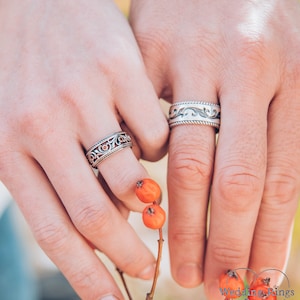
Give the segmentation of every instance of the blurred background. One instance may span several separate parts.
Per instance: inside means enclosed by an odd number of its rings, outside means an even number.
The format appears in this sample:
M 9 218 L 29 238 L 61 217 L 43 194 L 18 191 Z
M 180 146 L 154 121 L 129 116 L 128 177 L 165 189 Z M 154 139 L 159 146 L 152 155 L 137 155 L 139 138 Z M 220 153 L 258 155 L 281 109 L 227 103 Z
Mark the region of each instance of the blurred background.
M 53 264 L 39 248 L 34 239 L 16 205 L 12 202 L 0 218 L 0 270 L 0 300 L 74 300 L 79 299 L 64 278 Z M 178 286 L 171 278 L 169 265 L 167 231 L 167 226 L 164 227 L 164 242 L 161 270 L 156 293 L 156 299 L 161 300 L 192 300 L 196 299 L 205 300 L 205 298 L 202 287 L 191 289 L 185 289 Z M 300 299 L 300 209 L 298 208 L 291 249 L 291 253 L 287 268 L 286 273 L 290 281 L 290 289 L 296 290 L 293 299 Z M 163 201 L 162 206 L 167 210 L 167 201 L 166 178 L 167 156 L 157 163 L 142 162 L 148 170 L 150 175 L 160 184 L 163 190 Z M 157 232 L 145 228 L 142 222 L 140 214 L 132 214 L 129 220 L 141 238 L 156 256 L 157 248 L 157 241 L 158 237 Z M 151 286 L 151 281 L 144 281 L 126 277 L 128 284 L 134 300 L 144 299 Z M 105 263 L 114 275 L 117 282 L 122 286 L 119 276 L 114 267 L 107 258 L 100 254 L 98 255 Z M 130 0 L 114 0 L 126 16 L 129 10 Z M 3 187 L 0 185 L 0 207 L 8 200 L 9 196 Z M 286 289 L 288 288 L 286 280 L 280 288 Z M 166 111 L 167 105 L 162 102 L 162 106 Z

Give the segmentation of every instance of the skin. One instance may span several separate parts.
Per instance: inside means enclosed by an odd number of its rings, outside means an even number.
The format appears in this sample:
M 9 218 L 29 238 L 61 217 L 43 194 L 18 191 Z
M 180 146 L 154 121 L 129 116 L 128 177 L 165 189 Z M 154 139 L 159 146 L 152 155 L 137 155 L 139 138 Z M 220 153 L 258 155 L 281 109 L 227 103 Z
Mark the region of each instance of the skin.
M 228 268 L 248 267 L 258 272 L 266 268 L 284 269 L 288 257 L 291 232 L 300 188 L 300 70 L 300 16 L 299 2 L 292 0 L 239 1 L 169 0 L 150 1 L 146 0 L 132 0 L 130 22 L 142 53 L 149 77 L 154 85 L 157 95 L 166 99 L 171 103 L 188 100 L 206 101 L 221 104 L 221 126 L 216 145 L 214 128 L 207 126 L 176 126 L 171 132 L 169 147 L 168 181 L 170 206 L 169 211 L 169 241 L 172 275 L 181 286 L 192 287 L 204 282 L 208 299 L 223 299 L 218 290 L 218 277 Z M 211 200 L 209 221 L 207 214 L 209 196 Z M 206 239 L 207 223 L 209 222 L 209 235 Z M 274 273 L 275 281 L 281 275 Z
M 107 255 L 118 267 L 131 276 L 147 279 L 153 276 L 155 259 L 127 222 L 128 210 L 142 211 L 144 205 L 135 197 L 134 190 L 137 181 L 149 176 L 136 157 L 143 157 L 149 160 L 156 160 L 164 154 L 169 131 L 166 119 L 160 108 L 157 96 L 146 74 L 141 55 L 127 21 L 111 1 L 77 0 L 43 1 L 37 0 L 12 1 L 0 1 L 0 141 L 0 178 L 9 189 L 21 209 L 41 247 L 60 269 L 82 299 L 99 299 L 110 294 L 123 300 L 121 293 L 110 274 L 93 251 L 93 246 Z M 99 165 L 100 176 L 98 181 L 87 161 L 83 151 L 99 140 L 121 129 L 126 130 L 133 137 L 134 149 L 127 148 L 108 158 Z

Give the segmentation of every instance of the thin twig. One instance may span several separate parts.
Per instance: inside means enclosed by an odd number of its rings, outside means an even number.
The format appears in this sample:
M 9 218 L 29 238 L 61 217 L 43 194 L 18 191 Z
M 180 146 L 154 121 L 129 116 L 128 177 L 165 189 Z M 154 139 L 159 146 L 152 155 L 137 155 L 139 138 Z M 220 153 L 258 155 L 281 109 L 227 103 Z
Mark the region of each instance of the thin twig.
M 159 274 L 159 268 L 162 255 L 162 249 L 164 240 L 163 239 L 162 228 L 159 228 L 159 234 L 158 247 L 158 251 L 156 264 L 155 273 L 153 280 L 152 287 L 149 293 L 147 293 L 146 300 L 153 300 L 154 295 L 157 282 L 157 281 Z
M 132 298 L 127 285 L 124 275 L 124 272 L 118 268 L 116 268 L 116 269 L 120 276 L 125 290 L 127 294 L 129 300 L 132 300 Z

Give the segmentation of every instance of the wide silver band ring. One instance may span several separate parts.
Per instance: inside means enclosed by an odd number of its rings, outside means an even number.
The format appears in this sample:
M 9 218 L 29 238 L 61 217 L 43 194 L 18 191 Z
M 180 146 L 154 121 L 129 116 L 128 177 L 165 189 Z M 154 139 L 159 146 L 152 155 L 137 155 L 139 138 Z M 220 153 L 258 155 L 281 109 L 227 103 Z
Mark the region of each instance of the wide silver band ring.
M 169 113 L 169 127 L 171 128 L 175 126 L 182 125 L 193 125 L 197 124 L 206 125 L 212 126 L 216 128 L 216 132 L 218 132 L 220 125 L 220 116 L 221 112 L 220 105 L 206 102 L 198 101 L 185 101 L 181 102 L 175 103 L 170 106 Z
M 126 132 L 121 131 L 112 134 L 103 139 L 99 141 L 87 150 L 86 155 L 86 157 L 93 168 L 96 168 L 100 162 L 101 163 L 104 160 L 109 157 L 113 154 L 127 147 L 132 147 L 132 143 L 131 138 Z

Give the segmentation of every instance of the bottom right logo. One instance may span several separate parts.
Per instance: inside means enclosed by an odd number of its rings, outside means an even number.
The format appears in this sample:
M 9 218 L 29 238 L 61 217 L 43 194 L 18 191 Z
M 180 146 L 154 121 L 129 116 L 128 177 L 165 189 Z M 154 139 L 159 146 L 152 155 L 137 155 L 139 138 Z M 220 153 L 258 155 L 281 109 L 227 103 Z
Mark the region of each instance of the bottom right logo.
M 224 300 L 236 299 L 238 298 L 248 300 L 280 300 L 289 299 L 295 296 L 295 291 L 291 289 L 289 280 L 287 275 L 282 271 L 274 268 L 266 269 L 258 273 L 248 268 L 238 268 L 236 269 L 228 270 L 220 276 L 219 283 L 219 289 L 221 294 L 225 297 Z M 287 288 L 283 289 L 278 286 L 272 282 L 272 279 L 277 278 L 277 281 L 279 277 L 287 282 Z M 239 273 L 247 271 L 248 275 L 248 279 L 250 276 L 250 284 L 245 283 Z

